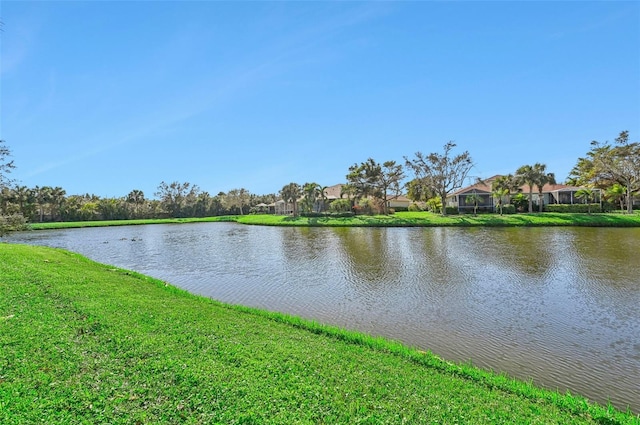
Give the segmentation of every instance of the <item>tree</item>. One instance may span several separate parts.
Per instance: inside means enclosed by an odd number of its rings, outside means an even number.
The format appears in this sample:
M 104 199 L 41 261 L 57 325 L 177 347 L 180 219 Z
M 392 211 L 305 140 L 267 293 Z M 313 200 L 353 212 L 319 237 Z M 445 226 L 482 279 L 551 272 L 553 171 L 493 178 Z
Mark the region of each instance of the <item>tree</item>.
M 386 161 L 381 164 L 370 158 L 367 161 L 360 164 L 355 164 L 349 168 L 349 174 L 346 176 L 349 183 L 356 188 L 356 193 L 363 197 L 371 197 L 378 200 L 383 214 L 387 214 L 389 201 L 397 198 L 401 193 L 401 183 L 405 176 L 402 166 L 394 161 Z
M 516 173 L 514 177 L 515 180 L 520 187 L 524 185 L 529 186 L 529 212 L 532 213 L 533 211 L 533 187 L 540 178 L 539 170 L 542 165 L 537 163 L 534 165 L 524 165 L 516 170 Z
M 545 164 L 536 163 L 534 166 L 535 183 L 538 188 L 539 195 L 538 200 L 539 213 L 543 212 L 543 208 L 544 204 L 543 199 L 543 189 L 544 185 L 549 184 L 556 184 L 555 176 L 554 173 L 547 173 Z
M 320 186 L 320 198 L 321 204 L 319 210 L 320 211 L 325 211 L 327 198 L 326 189 L 327 191 L 328 186 Z
M 594 191 L 591 189 L 587 188 L 583 188 L 575 192 L 575 194 L 576 198 L 581 199 L 583 199 L 585 204 L 587 205 L 588 213 L 588 214 L 592 214 L 590 209 L 591 207 L 590 203 L 595 197 Z
M 351 205 L 351 201 L 348 199 L 337 199 L 332 202 L 329 207 L 330 211 L 338 213 L 350 212 L 352 207 Z
M 159 188 L 155 194 L 160 200 L 161 205 L 168 214 L 173 217 L 181 217 L 186 203 L 187 197 L 195 199 L 200 190 L 197 185 L 193 185 L 187 182 L 181 183 L 175 181 L 170 184 L 166 184 L 163 180 L 158 187 Z
M 312 212 L 317 201 L 321 196 L 322 187 L 318 184 L 314 182 L 309 183 L 305 183 L 302 188 L 303 196 L 304 196 L 302 201 L 304 210 L 308 212 Z
M 516 209 L 516 211 L 520 212 L 524 211 L 524 210 L 528 203 L 528 198 L 522 193 L 518 193 L 512 196 L 510 201 L 514 206 Z
M 349 201 L 351 199 L 356 197 L 356 189 L 353 185 L 349 184 L 342 184 L 340 190 L 340 198 L 343 198 L 345 195 Z
M 302 189 L 299 184 L 293 182 L 286 185 L 281 189 L 280 194 L 283 200 L 287 203 L 291 203 L 293 206 L 293 215 L 297 217 L 297 203 L 298 199 L 302 196 Z
M 477 210 L 479 202 L 482 200 L 482 197 L 476 193 L 468 194 L 465 198 L 465 203 L 468 204 L 473 204 L 474 206 L 474 216 L 478 215 L 477 214 Z
M 12 183 L 7 176 L 15 166 L 12 160 L 9 162 L 9 157 L 11 156 L 11 152 L 9 148 L 5 145 L 5 141 L 0 139 L 0 188 L 7 186 Z
M 45 207 L 49 205 L 51 201 L 51 195 L 53 188 L 49 186 L 45 186 L 41 187 L 37 186 L 34 189 L 39 212 L 39 221 L 43 223 L 45 211 Z
M 442 205 L 441 198 L 436 196 L 437 197 L 432 197 L 428 199 L 427 198 L 426 205 L 427 208 L 430 212 L 437 213 L 442 211 Z
M 615 145 L 608 142 L 602 143 L 595 141 L 591 141 L 591 149 L 584 158 L 579 158 L 577 163 L 570 173 L 569 183 L 604 189 L 610 188 L 616 183 L 626 189 L 627 212 L 631 213 L 633 208 L 633 193 L 640 191 L 640 142 L 629 142 L 629 131 L 622 131 L 615 140 Z
M 427 187 L 426 187 L 421 179 L 414 178 L 406 184 L 407 194 L 408 198 L 415 202 L 425 202 L 430 199 L 434 197 L 434 193 Z
M 199 217 L 205 217 L 211 215 L 210 211 L 212 203 L 212 199 L 209 193 L 205 191 L 198 193 L 196 202 L 194 206 L 194 216 Z
M 35 202 L 35 195 L 33 190 L 25 186 L 16 186 L 13 190 L 13 195 L 15 201 L 18 205 L 20 213 L 25 217 L 29 217 L 33 211 L 34 207 L 33 205 Z
M 60 215 L 61 210 L 66 198 L 65 199 L 66 192 L 63 188 L 59 187 L 51 188 L 50 197 L 50 210 L 52 222 L 53 221 L 57 220 Z
M 133 189 L 126 197 L 126 202 L 133 205 L 134 213 L 134 217 L 139 217 L 139 213 L 140 207 L 144 204 L 146 200 L 142 190 Z
M 640 191 L 640 142 L 630 143 L 628 131 L 622 131 L 615 140 L 615 145 L 610 145 L 609 143 L 601 144 L 597 142 L 592 142 L 591 158 L 592 158 L 596 176 L 602 179 L 609 180 L 618 183 L 626 188 L 627 212 L 632 214 L 633 206 L 633 196 L 634 192 Z
M 229 191 L 227 193 L 224 197 L 224 203 L 227 209 L 232 210 L 236 208 L 241 216 L 244 214 L 243 209 L 244 206 L 249 204 L 250 193 L 247 189 L 241 188 L 237 188 Z
M 618 183 L 614 183 L 611 187 L 607 189 L 606 193 L 607 197 L 614 200 L 614 202 L 619 202 L 620 206 L 620 210 L 623 211 L 624 209 L 624 202 L 626 194 L 627 193 L 626 188 Z
M 501 176 L 497 178 L 492 182 L 491 191 L 492 195 L 498 202 L 499 211 L 500 215 L 503 215 L 503 202 L 505 197 L 509 195 L 513 186 L 513 178 L 512 174 L 507 176 Z
M 414 159 L 410 160 L 405 157 L 406 165 L 414 171 L 416 178 L 420 180 L 424 186 L 439 196 L 443 205 L 442 214 L 446 216 L 446 197 L 448 193 L 457 189 L 461 188 L 464 182 L 473 166 L 472 160 L 470 155 L 467 151 L 452 157 L 452 149 L 457 145 L 451 141 L 444 145 L 444 154 L 434 153 L 424 156 L 421 152 L 417 152 Z

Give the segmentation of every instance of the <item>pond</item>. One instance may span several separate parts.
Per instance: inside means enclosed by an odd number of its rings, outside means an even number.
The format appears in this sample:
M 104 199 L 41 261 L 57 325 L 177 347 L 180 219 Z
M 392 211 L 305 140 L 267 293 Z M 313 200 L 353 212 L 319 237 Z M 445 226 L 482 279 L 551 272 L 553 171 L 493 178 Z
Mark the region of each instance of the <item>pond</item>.
M 99 261 L 151 275 L 192 292 L 226 302 L 287 313 L 388 338 L 435 353 L 446 359 L 500 371 L 547 388 L 579 394 L 600 403 L 640 412 L 640 229 L 594 228 L 302 228 L 248 226 L 231 223 L 198 223 L 39 231 L 11 234 L 7 241 L 59 247 L 75 251 Z

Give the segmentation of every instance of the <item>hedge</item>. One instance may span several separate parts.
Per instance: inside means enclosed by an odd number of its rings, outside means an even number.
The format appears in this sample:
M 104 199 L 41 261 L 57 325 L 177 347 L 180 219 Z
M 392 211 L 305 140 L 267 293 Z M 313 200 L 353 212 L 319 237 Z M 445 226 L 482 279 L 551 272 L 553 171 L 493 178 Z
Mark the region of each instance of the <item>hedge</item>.
M 586 213 L 590 212 L 592 213 L 597 212 L 601 212 L 600 204 L 548 204 L 544 208 L 546 212 L 563 213 Z

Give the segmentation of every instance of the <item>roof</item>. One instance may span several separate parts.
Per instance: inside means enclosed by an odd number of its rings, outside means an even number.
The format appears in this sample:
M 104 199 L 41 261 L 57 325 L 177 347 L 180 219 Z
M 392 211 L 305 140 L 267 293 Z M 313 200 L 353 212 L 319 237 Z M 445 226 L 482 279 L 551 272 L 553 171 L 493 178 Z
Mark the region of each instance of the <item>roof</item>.
M 325 189 L 324 192 L 326 199 L 330 200 L 333 199 L 340 199 L 341 190 L 343 185 L 341 184 L 335 184 L 337 185 L 330 186 Z
M 474 184 L 460 189 L 452 193 L 448 194 L 448 196 L 454 196 L 474 191 L 481 192 L 491 193 L 491 186 L 494 180 L 503 176 L 499 175 L 496 175 L 483 180 L 480 180 Z M 542 188 L 543 193 L 566 191 L 576 191 L 582 189 L 578 187 L 561 184 L 545 184 Z M 530 189 L 528 185 L 522 185 L 514 192 L 519 192 L 528 193 Z M 532 193 L 539 193 L 539 189 L 536 184 L 532 188 Z

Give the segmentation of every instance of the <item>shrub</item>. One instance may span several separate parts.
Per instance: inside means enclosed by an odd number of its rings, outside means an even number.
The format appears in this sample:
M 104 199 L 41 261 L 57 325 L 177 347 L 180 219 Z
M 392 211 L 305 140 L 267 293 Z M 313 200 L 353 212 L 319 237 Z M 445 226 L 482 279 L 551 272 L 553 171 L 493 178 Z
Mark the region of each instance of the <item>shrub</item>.
M 329 208 L 331 212 L 351 212 L 351 201 L 347 199 L 337 199 L 331 203 Z
M 419 205 L 415 203 L 411 203 L 408 207 L 408 211 L 413 212 L 419 212 L 423 210 L 421 209 Z
M 349 217 L 353 217 L 355 213 L 351 212 L 303 212 L 299 214 L 302 217 L 312 218 L 325 217 L 334 218 Z
M 455 215 L 459 214 L 459 211 L 457 207 L 455 207 L 447 206 L 445 209 L 447 215 Z
M 432 212 L 437 213 L 441 212 L 442 210 L 442 202 L 440 197 L 435 197 L 428 199 L 426 202 L 427 209 Z
M 503 214 L 515 214 L 516 212 L 516 208 L 514 205 L 510 204 L 504 204 L 502 210 L 503 210 Z
M 359 213 L 371 215 L 373 211 L 373 205 L 370 199 L 366 198 L 360 200 L 357 206 L 358 207 L 356 212 Z
M 590 208 L 591 213 L 597 212 L 601 212 L 600 204 L 572 204 L 550 204 L 545 206 L 545 211 L 549 212 L 562 213 L 588 213 Z
M 522 193 L 517 193 L 517 194 L 511 197 L 511 204 L 515 206 L 516 211 L 521 212 L 528 211 L 528 197 Z
M 0 237 L 9 232 L 10 231 L 20 230 L 24 230 L 27 228 L 26 221 L 25 217 L 21 214 L 13 214 L 11 215 L 0 215 Z

